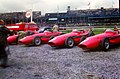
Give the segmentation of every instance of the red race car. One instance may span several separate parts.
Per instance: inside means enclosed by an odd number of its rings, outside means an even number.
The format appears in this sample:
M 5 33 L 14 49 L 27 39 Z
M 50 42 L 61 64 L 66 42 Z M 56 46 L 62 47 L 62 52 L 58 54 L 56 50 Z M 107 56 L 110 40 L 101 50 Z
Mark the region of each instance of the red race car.
M 28 36 L 27 36 L 19 40 L 19 44 L 20 43 L 27 45 L 33 45 L 38 46 L 42 43 L 47 43 L 51 38 L 62 34 L 62 32 L 55 32 L 49 31 L 45 31 L 42 33 L 35 34 Z
M 78 47 L 82 48 L 84 50 L 89 50 L 98 48 L 104 50 L 105 51 L 109 49 L 111 45 L 113 45 L 120 44 L 120 30 L 116 31 L 109 29 L 107 29 L 104 33 L 98 34 L 87 38 L 78 45 Z
M 21 32 L 21 33 L 17 35 L 18 34 L 10 36 L 7 38 L 7 40 L 9 44 L 18 44 L 18 40 L 24 37 L 25 36 L 26 36 L 38 33 L 37 31 L 32 32 L 34 31 L 29 31 L 25 32 Z
M 41 27 L 38 31 L 29 31 L 31 30 L 24 32 L 18 32 L 21 34 L 9 36 L 7 39 L 8 43 L 11 44 L 17 44 L 19 40 L 20 39 L 26 36 L 32 35 L 35 34 L 44 32 L 46 30 L 50 30 L 52 28 L 48 26 L 43 26 L 45 27 Z
M 80 31 L 74 30 L 70 33 L 65 34 L 58 36 L 54 37 L 53 39 L 49 40 L 48 45 L 50 45 L 52 47 L 66 47 L 71 48 L 75 45 L 79 44 L 83 39 L 81 39 L 82 36 L 87 37 L 92 35 L 88 33 L 90 32 L 89 31 L 83 30 L 78 30 Z

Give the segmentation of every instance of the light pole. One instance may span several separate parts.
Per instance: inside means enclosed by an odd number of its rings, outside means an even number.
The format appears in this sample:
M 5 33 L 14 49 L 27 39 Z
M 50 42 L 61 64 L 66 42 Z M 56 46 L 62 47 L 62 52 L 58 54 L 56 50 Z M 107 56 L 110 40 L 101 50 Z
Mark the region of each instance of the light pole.
M 120 0 L 119 1 L 119 18 L 120 16 Z

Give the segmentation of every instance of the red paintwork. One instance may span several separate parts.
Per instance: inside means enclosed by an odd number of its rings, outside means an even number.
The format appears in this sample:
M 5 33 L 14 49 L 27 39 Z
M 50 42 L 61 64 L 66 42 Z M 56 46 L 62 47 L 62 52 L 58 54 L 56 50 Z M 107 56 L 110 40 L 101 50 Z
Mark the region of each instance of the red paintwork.
M 55 37 L 48 42 L 48 46 L 49 45 L 53 47 L 61 47 L 65 46 L 65 41 L 68 37 L 72 37 L 74 40 L 75 44 L 79 44 L 80 40 L 80 37 L 84 35 L 87 35 L 88 33 L 88 31 L 84 31 L 84 33 L 81 31 L 76 31 L 74 32 L 73 30 L 73 32 L 62 35 L 58 36 Z
M 98 34 L 87 38 L 78 45 L 78 47 L 79 47 L 86 50 L 87 49 L 94 49 L 100 46 L 101 42 L 104 38 L 108 38 L 110 42 L 110 44 L 115 45 L 115 44 L 119 44 L 120 42 L 120 34 L 119 34 L 114 31 L 105 31 L 104 33 Z
M 25 31 L 29 30 L 34 31 L 39 29 L 37 24 L 35 23 L 18 23 L 14 24 L 10 24 L 6 25 L 7 28 L 11 30 L 18 31 Z
M 18 42 L 17 37 L 18 39 L 18 35 L 11 35 L 13 36 L 9 36 L 7 39 L 8 43 L 10 44 L 17 43 Z M 38 32 L 36 31 L 32 31 L 35 33 L 33 34 L 38 34 Z
M 51 36 L 56 36 L 62 34 L 61 32 L 51 32 L 47 31 L 47 32 L 40 33 L 28 36 L 25 37 L 19 40 L 19 42 L 23 44 L 28 45 L 32 44 L 34 39 L 36 36 L 40 37 L 40 38 L 42 42 L 43 43 L 47 43 L 49 40 Z
M 18 35 L 12 35 L 14 36 L 9 36 L 7 39 L 8 43 L 11 44 L 16 42 Z

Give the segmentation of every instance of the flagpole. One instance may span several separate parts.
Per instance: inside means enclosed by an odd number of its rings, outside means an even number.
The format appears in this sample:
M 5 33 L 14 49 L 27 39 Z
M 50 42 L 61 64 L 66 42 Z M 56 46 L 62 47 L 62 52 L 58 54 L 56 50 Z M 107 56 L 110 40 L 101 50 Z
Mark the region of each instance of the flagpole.
M 33 18 L 32 8 L 31 11 L 31 23 Z
M 57 18 L 59 17 L 59 6 L 57 4 Z M 57 19 L 57 23 L 58 23 L 58 19 Z
M 91 3 L 89 1 L 88 6 L 90 10 L 90 5 Z

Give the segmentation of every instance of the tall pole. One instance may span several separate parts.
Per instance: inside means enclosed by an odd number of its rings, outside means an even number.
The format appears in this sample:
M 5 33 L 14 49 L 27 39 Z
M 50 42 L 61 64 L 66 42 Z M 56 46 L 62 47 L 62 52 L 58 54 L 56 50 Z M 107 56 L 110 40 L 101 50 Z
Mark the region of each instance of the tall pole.
M 31 23 L 33 18 L 32 8 L 31 11 Z
M 58 21 L 59 15 L 59 6 L 57 4 L 57 24 L 59 24 L 59 19 Z
M 91 3 L 89 1 L 88 6 L 90 10 L 90 5 Z
M 34 4 L 32 4 L 31 15 L 31 22 L 33 22 L 33 10 Z
M 119 18 L 120 16 L 120 0 L 119 1 Z

